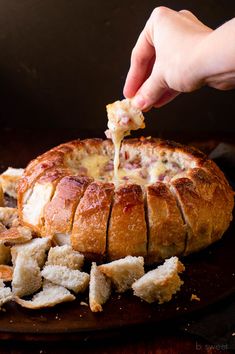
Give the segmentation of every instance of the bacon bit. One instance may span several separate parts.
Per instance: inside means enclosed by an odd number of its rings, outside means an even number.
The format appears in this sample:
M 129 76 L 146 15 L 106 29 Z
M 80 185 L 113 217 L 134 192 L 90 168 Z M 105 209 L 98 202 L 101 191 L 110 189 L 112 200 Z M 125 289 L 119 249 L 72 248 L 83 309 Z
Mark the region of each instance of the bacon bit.
M 129 153 L 126 151 L 125 150 L 124 156 L 126 160 L 129 159 Z
M 109 172 L 113 170 L 114 168 L 113 162 L 109 161 L 103 168 L 103 172 Z
M 12 281 L 13 269 L 13 267 L 5 265 L 0 265 L 0 279 L 2 279 L 4 281 Z
M 126 116 L 122 116 L 120 121 L 120 125 L 125 126 L 127 125 L 132 121 L 130 117 Z

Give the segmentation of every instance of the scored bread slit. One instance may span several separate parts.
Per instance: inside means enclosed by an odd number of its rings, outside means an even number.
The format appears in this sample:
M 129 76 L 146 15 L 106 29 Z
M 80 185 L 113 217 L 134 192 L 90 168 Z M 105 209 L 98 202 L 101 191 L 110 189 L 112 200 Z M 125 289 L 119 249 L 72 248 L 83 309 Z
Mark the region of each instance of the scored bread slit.
M 167 184 L 161 182 L 157 182 L 154 184 L 147 187 L 147 202 L 149 225 L 149 238 L 147 263 L 159 262 L 174 255 L 182 255 L 185 247 L 185 232 L 186 234 L 185 226 L 176 202 L 175 198 L 172 194 Z
M 185 233 L 185 238 L 184 247 L 182 255 L 184 255 L 184 254 L 186 250 L 187 245 L 188 231 L 188 226 L 186 221 L 185 218 L 184 214 L 179 201 L 175 193 L 173 188 L 171 187 L 173 186 L 170 186 L 170 190 L 174 198 L 175 198 L 176 204 L 180 213 L 181 217 L 185 227 L 186 232 Z
M 142 187 L 144 202 L 144 211 L 146 226 L 146 236 L 147 240 L 146 245 L 147 254 L 145 258 L 145 262 L 148 263 L 148 254 L 150 238 L 150 229 L 149 224 L 148 211 L 147 198 L 146 187 L 145 189 L 143 185 Z
M 109 243 L 109 239 L 108 235 L 109 229 L 111 218 L 112 211 L 114 203 L 114 198 L 116 187 L 114 187 L 114 193 L 113 193 L 111 202 L 109 212 L 107 224 L 106 231 L 106 240 L 105 255 L 105 259 L 108 259 L 108 255 Z

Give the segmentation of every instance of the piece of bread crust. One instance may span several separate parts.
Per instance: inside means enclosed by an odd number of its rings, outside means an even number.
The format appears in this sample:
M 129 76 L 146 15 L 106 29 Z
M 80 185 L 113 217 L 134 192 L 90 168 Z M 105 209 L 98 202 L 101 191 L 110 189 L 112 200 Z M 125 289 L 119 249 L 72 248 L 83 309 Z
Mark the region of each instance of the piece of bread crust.
M 13 299 L 13 295 L 10 287 L 5 287 L 3 283 L 3 286 L 0 285 L 0 307 L 1 309 L 2 305 L 12 300 Z
M 72 247 L 68 245 L 63 245 L 65 246 L 57 246 L 50 248 L 47 259 L 46 266 L 49 265 L 53 265 L 66 266 L 67 268 L 81 270 L 83 266 L 84 260 L 84 255 L 72 249 Z
M 11 250 L 10 246 L 7 246 L 3 243 L 5 242 L 0 242 L 0 264 L 1 264 L 5 265 L 10 263 L 11 259 Z
M 160 304 L 170 301 L 172 297 L 180 288 L 183 283 L 178 274 L 184 271 L 184 267 L 177 257 L 171 257 L 165 261 L 163 265 L 158 266 L 158 268 L 150 271 L 133 283 L 132 288 L 134 291 L 134 295 L 139 297 L 149 303 L 156 301 Z
M 44 213 L 45 223 L 45 228 L 43 233 L 46 235 L 54 235 L 58 233 L 68 234 L 71 232 L 74 215 L 77 206 L 87 187 L 92 181 L 92 179 L 85 177 L 70 176 L 66 176 L 60 180 L 56 188 L 55 193 L 51 201 L 46 205 Z
M 89 282 L 89 274 L 76 270 L 70 269 L 64 266 L 54 265 L 47 265 L 49 266 L 45 266 L 41 272 L 42 276 L 46 279 L 54 283 L 55 284 L 63 286 L 68 289 L 71 290 L 76 293 L 80 292 L 84 292 L 88 286 Z
M 3 192 L 16 199 L 17 199 L 17 189 L 19 181 L 22 176 L 24 172 L 24 169 L 22 168 L 16 168 L 8 167 L 8 169 L 1 174 L 0 177 L 0 183 L 2 184 Z
M 48 238 L 35 238 L 30 241 L 23 244 L 16 245 L 11 248 L 12 262 L 14 266 L 16 261 L 16 260 L 19 254 L 25 255 L 25 256 L 33 258 L 37 263 L 40 268 L 45 264 L 46 258 L 46 253 L 49 249 L 51 246 L 51 240 Z
M 127 257 L 105 264 L 99 266 L 98 269 L 103 273 L 109 278 L 110 278 L 115 287 L 117 292 L 121 293 L 131 288 L 132 284 L 138 279 L 144 275 L 144 258 L 140 256 L 139 257 L 127 256 Z
M 4 194 L 3 189 L 1 183 L 0 184 L 0 207 L 4 207 Z
M 13 271 L 13 267 L 6 265 L 1 264 L 0 267 L 0 279 L 2 279 L 4 281 L 12 281 Z
M 19 226 L 18 213 L 18 212 L 17 208 L 5 207 L 0 207 L 0 222 L 4 224 L 5 226 L 9 228 Z
M 146 262 L 150 264 L 161 261 L 175 255 L 182 255 L 185 249 L 186 239 L 186 227 L 183 220 L 175 198 L 167 185 L 161 182 L 159 182 L 147 187 L 146 199 L 148 220 L 149 237 L 148 238 L 148 253 Z
M 23 307 L 30 309 L 39 309 L 47 307 L 52 307 L 60 303 L 71 301 L 75 300 L 75 296 L 71 294 L 68 290 L 61 286 L 56 285 L 52 283 L 49 285 L 48 283 L 46 287 L 43 287 L 43 290 L 33 296 L 32 300 L 23 300 L 16 296 L 14 297 L 14 301 Z
M 12 291 L 14 295 L 21 297 L 32 294 L 40 288 L 42 284 L 42 280 L 40 270 L 36 260 L 31 257 L 25 255 L 21 253 L 16 257 L 15 265 L 13 273 L 12 286 Z
M 143 194 L 140 185 L 126 185 L 124 186 L 120 186 L 115 192 L 113 206 L 112 208 L 108 230 L 108 259 L 113 260 L 122 258 L 127 255 L 138 256 L 146 256 L 147 252 L 147 229 L 146 225 Z
M 111 205 L 114 192 L 114 185 L 109 183 L 93 182 L 87 188 L 79 204 L 75 213 L 71 239 L 71 244 L 74 249 L 85 254 L 86 258 L 96 259 L 100 261 L 104 258 L 106 251 L 106 242 L 107 228 Z
M 32 234 L 31 230 L 27 227 L 23 226 L 19 226 L 17 227 L 13 227 L 4 231 L 0 232 L 0 241 L 2 242 L 6 242 L 10 244 L 14 244 L 23 243 L 28 241 L 32 239 Z
M 102 305 L 107 301 L 111 294 L 111 280 L 102 273 L 97 266 L 95 262 L 92 262 L 91 272 L 90 273 L 89 294 L 89 305 L 92 312 L 100 312 L 103 310 Z

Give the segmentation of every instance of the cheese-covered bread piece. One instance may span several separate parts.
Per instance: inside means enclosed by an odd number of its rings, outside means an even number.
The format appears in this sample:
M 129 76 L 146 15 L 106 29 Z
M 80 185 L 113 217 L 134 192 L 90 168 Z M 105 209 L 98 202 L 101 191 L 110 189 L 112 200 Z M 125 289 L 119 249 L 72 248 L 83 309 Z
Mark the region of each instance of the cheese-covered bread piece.
M 108 138 L 112 139 L 114 146 L 115 150 L 114 161 L 114 181 L 118 182 L 119 155 L 121 142 L 125 136 L 129 135 L 131 130 L 136 130 L 145 127 L 144 117 L 141 111 L 137 108 L 133 106 L 130 99 L 123 99 L 125 100 L 115 102 L 106 106 L 108 118 L 108 129 L 105 133 Z
M 80 252 L 85 253 L 88 258 L 91 257 L 94 259 L 100 260 L 105 256 L 106 250 L 106 242 L 107 228 L 111 205 L 114 192 L 114 185 L 110 183 L 93 182 L 87 188 L 79 204 L 75 213 L 71 238 L 71 244 L 74 249 Z
M 170 301 L 172 297 L 180 288 L 183 283 L 178 274 L 184 271 L 184 267 L 177 257 L 172 257 L 166 260 L 164 264 L 155 269 L 148 272 L 142 277 L 132 284 L 132 289 L 134 290 L 134 294 L 144 300 L 150 303 L 157 301 L 161 304 Z
M 23 175 L 24 171 L 24 169 L 20 168 L 14 168 L 10 167 L 0 175 L 0 182 L 2 186 L 4 193 L 5 193 L 14 198 L 17 199 L 17 189 L 18 183 L 20 179 Z
M 167 185 L 161 182 L 159 182 L 147 187 L 146 199 L 147 203 L 147 211 L 149 232 L 148 243 L 148 249 L 147 262 L 150 263 L 159 262 L 174 255 L 182 255 L 185 249 L 186 235 L 186 226 L 183 220 L 175 198 Z
M 55 193 L 52 199 L 45 207 L 44 215 L 45 223 L 44 230 L 44 234 L 52 236 L 59 234 L 65 234 L 69 236 L 72 226 L 75 211 L 77 206 L 87 187 L 92 181 L 92 179 L 86 177 L 70 176 L 66 176 L 60 180 L 56 188 Z
M 139 185 L 129 184 L 131 185 L 125 185 L 119 186 L 115 192 L 108 230 L 108 258 L 111 260 L 122 258 L 127 255 L 138 256 L 146 256 L 147 252 L 147 230 L 145 216 L 143 192 Z

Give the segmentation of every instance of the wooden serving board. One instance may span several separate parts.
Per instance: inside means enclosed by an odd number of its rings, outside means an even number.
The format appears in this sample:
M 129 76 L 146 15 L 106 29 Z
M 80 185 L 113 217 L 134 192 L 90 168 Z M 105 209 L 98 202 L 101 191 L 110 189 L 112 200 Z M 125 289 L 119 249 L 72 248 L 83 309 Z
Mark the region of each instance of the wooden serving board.
M 22 308 L 13 302 L 9 303 L 4 306 L 6 311 L 0 313 L 0 339 L 38 339 L 42 338 L 47 340 L 54 339 L 59 340 L 69 336 L 74 337 L 96 336 L 101 332 L 111 333 L 117 331 L 135 327 L 150 325 L 160 325 L 166 321 L 175 319 L 203 308 L 235 292 L 235 263 L 234 259 L 235 239 L 235 223 L 233 222 L 230 228 L 221 240 L 207 249 L 197 254 L 186 257 L 183 260 L 186 270 L 183 276 L 184 284 L 181 291 L 175 296 L 173 300 L 162 305 L 145 303 L 131 294 L 131 292 L 122 295 L 114 294 L 108 302 L 104 305 L 104 309 L 102 313 L 95 314 L 90 311 L 89 307 L 80 304 L 81 301 L 88 302 L 87 294 L 78 297 L 76 301 L 59 305 L 55 307 L 41 310 L 30 310 Z M 191 301 L 191 294 L 196 294 L 200 299 L 200 301 Z
M 76 301 L 59 305 L 55 307 L 41 310 L 31 310 L 25 309 L 13 302 L 6 304 L 0 314 L 0 339 L 29 340 L 61 340 L 69 338 L 82 339 L 89 337 L 109 336 L 121 331 L 135 330 L 149 326 L 156 328 L 164 323 L 170 323 L 194 312 L 205 308 L 210 305 L 235 293 L 235 260 L 234 256 L 235 242 L 235 222 L 233 222 L 229 229 L 221 240 L 204 251 L 186 257 L 182 260 L 186 268 L 185 272 L 182 276 L 184 283 L 180 292 L 168 303 L 162 305 L 146 303 L 133 296 L 131 292 L 121 295 L 113 294 L 110 300 L 104 305 L 103 313 L 93 314 L 88 307 L 80 304 L 81 301 L 88 302 L 87 294 L 78 297 Z M 22 166 L 33 157 L 30 149 L 23 148 L 19 149 L 25 153 L 19 155 L 15 154 L 10 150 L 4 151 L 4 143 L 0 155 L 2 159 L 1 171 L 10 165 L 15 166 Z M 201 301 L 190 301 L 192 294 L 197 295 Z

